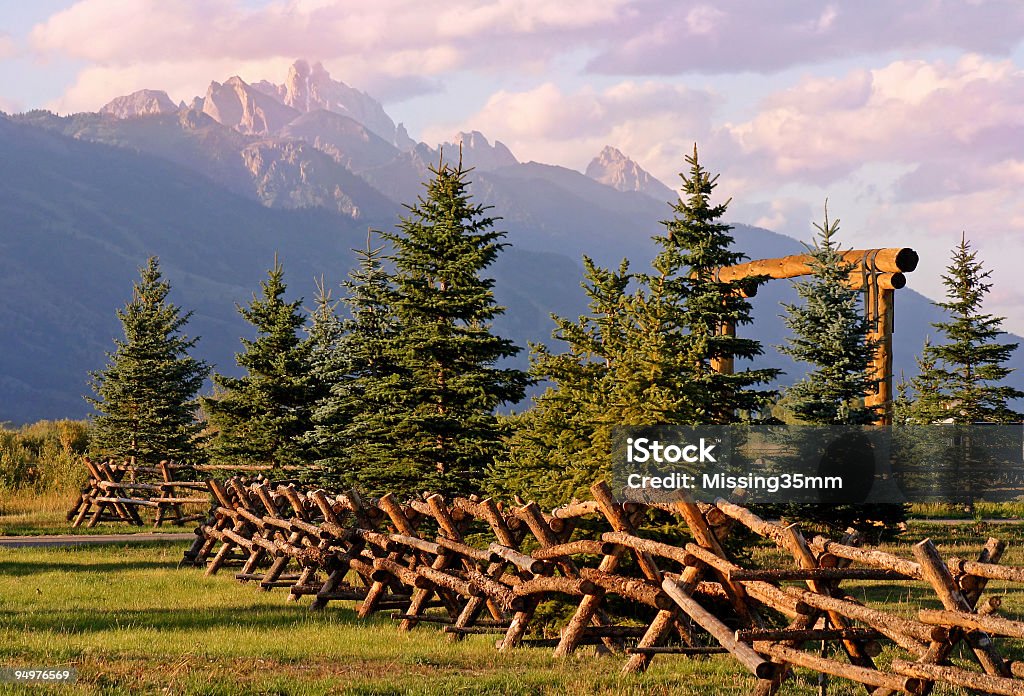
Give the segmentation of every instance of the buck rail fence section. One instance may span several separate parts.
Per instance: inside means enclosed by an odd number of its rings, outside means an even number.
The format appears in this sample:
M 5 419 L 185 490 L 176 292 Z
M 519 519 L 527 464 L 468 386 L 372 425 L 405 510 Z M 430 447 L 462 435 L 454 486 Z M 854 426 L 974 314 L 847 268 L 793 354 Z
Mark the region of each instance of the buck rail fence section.
M 437 494 L 400 502 L 390 494 L 371 500 L 351 491 L 340 494 L 236 477 L 207 483 L 215 503 L 180 565 L 205 566 L 207 576 L 233 567 L 237 579 L 265 590 L 286 589 L 289 602 L 311 597 L 311 610 L 321 610 L 334 600 L 355 600 L 359 617 L 388 611 L 400 631 L 431 623 L 455 640 L 470 634 L 495 634 L 497 651 L 526 646 L 548 647 L 562 657 L 586 645 L 623 655 L 625 672 L 643 671 L 657 655 L 729 654 L 757 679 L 756 693 L 775 694 L 796 667 L 857 682 L 877 696 L 901 692 L 926 695 L 937 682 L 994 694 L 1024 695 L 1024 664 L 1003 656 L 1024 638 L 1024 622 L 1000 615 L 1000 596 L 984 596 L 988 582 L 1024 584 L 1024 568 L 999 565 L 1006 544 L 992 537 L 977 558 L 943 558 L 928 538 L 912 547 L 913 559 L 862 546 L 856 532 L 837 540 L 820 536 L 806 539 L 799 529 L 762 519 L 736 501 L 720 499 L 711 506 L 683 498 L 669 503 L 620 502 L 603 481 L 591 486 L 592 498 L 545 512 L 535 503 L 507 505 L 476 497 L 447 499 Z M 846 593 L 843 582 L 892 583 L 890 596 L 906 595 L 909 584 L 926 590 L 935 599 L 929 605 L 871 605 Z M 740 563 L 726 551 L 737 529 L 765 539 L 789 560 L 769 568 Z M 539 603 L 558 596 L 573 610 L 556 638 L 530 635 Z M 641 531 L 650 519 L 672 517 L 684 531 L 668 543 Z

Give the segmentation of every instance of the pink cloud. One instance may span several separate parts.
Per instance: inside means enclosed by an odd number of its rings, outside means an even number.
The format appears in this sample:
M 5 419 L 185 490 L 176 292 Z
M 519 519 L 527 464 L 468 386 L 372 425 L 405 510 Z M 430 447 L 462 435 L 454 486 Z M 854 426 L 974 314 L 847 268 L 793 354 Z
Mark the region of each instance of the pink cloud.
M 952 64 L 917 61 L 898 61 L 872 71 L 856 71 L 841 79 L 810 78 L 765 100 L 762 110 L 749 120 L 723 127 L 737 147 L 737 156 L 759 162 L 766 171 L 804 181 L 820 183 L 837 180 L 871 161 L 929 167 L 955 161 L 960 164 L 975 162 L 986 165 L 1021 152 L 1024 117 L 1024 72 L 1010 63 L 988 61 L 970 54 Z M 912 192 L 912 176 L 905 189 Z
M 11 58 L 18 54 L 19 50 L 17 45 L 13 38 L 6 34 L 0 33 L 0 60 Z
M 899 49 L 956 48 L 969 51 L 1007 54 L 1024 37 L 1024 5 L 1014 0 L 991 0 L 987 2 L 964 2 L 960 0 L 916 0 L 898 3 L 865 3 L 858 0 L 838 0 L 825 4 L 817 0 L 796 0 L 784 3 L 743 0 L 716 2 L 654 0 L 644 4 L 644 12 L 636 14 L 619 41 L 609 41 L 589 64 L 592 71 L 610 74 L 676 74 L 688 72 L 772 72 L 798 65 Z

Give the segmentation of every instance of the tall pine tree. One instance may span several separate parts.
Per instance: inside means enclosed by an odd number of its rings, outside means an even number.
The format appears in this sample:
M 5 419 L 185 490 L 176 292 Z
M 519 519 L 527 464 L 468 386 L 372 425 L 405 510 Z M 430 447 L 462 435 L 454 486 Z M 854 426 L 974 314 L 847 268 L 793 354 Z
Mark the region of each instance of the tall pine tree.
M 722 330 L 728 322 L 738 327 L 750 323 L 751 306 L 743 296 L 764 279 L 723 282 L 716 278 L 717 268 L 742 261 L 747 257 L 731 249 L 730 227 L 720 222 L 728 206 L 709 203 L 717 181 L 700 164 L 695 146 L 688 174 L 682 174 L 683 194 L 673 209 L 677 215 L 664 223 L 665 234 L 653 237 L 661 249 L 648 274 L 629 273 L 627 260 L 615 271 L 599 268 L 587 259 L 584 288 L 590 298 L 590 314 L 574 322 L 556 317 L 555 338 L 566 343 L 567 351 L 558 355 L 542 347 L 534 350 L 533 376 L 555 383 L 538 399 L 534 409 L 512 419 L 516 428 L 508 459 L 496 465 L 489 480 L 495 493 L 539 496 L 544 503 L 557 504 L 580 494 L 596 479 L 609 476 L 613 430 L 616 426 L 721 424 L 735 422 L 766 405 L 773 392 L 754 388 L 776 377 L 778 370 L 744 370 L 735 374 L 721 374 L 711 367 L 715 359 L 752 358 L 763 351 L 757 340 L 733 336 Z
M 786 395 L 789 409 L 804 423 L 819 425 L 869 425 L 877 418 L 874 410 L 865 406 L 864 399 L 877 386 L 877 379 L 871 375 L 871 365 L 878 343 L 869 339 L 867 321 L 860 307 L 860 292 L 849 285 L 848 276 L 854 265 L 844 261 L 835 237 L 840 220 L 829 221 L 827 207 L 823 224 L 814 226 L 820 232 L 809 249 L 811 278 L 793 283 L 802 304 L 786 304 L 784 321 L 792 335 L 779 351 L 810 367 L 807 376 L 788 389 Z
M 91 448 L 98 454 L 136 458 L 146 461 L 166 459 L 194 463 L 201 457 L 196 445 L 202 426 L 197 422 L 195 397 L 210 371 L 207 364 L 190 356 L 189 351 L 195 347 L 199 338 L 188 338 L 181 333 L 191 316 L 166 300 L 171 286 L 162 277 L 157 256 L 152 256 L 140 270 L 140 280 L 134 284 L 132 300 L 116 312 L 124 332 L 124 340 L 115 339 L 116 350 L 108 355 L 108 364 L 103 370 L 90 373 L 90 384 L 95 396 L 86 398 L 98 413 L 90 424 Z
M 329 390 L 317 403 L 312 414 L 313 428 L 306 439 L 314 454 L 322 482 L 335 487 L 356 486 L 363 491 L 379 494 L 397 487 L 409 488 L 408 472 L 395 463 L 394 430 L 404 407 L 409 385 L 392 354 L 391 345 L 400 334 L 398 320 L 393 311 L 395 296 L 390 284 L 390 277 L 382 262 L 383 247 L 372 248 L 368 240 L 367 248 L 356 252 L 360 261 L 344 284 L 349 317 L 340 322 L 338 338 L 313 369 Z
M 276 259 L 266 281 L 261 282 L 261 296 L 254 295 L 248 306 L 239 307 L 239 312 L 258 331 L 255 340 L 242 339 L 244 351 L 236 355 L 236 361 L 247 373 L 238 378 L 217 374 L 212 378 L 218 391 L 214 396 L 202 398 L 202 404 L 215 435 L 209 448 L 211 456 L 217 461 L 230 464 L 270 464 L 275 466 L 302 465 L 308 451 L 300 438 L 311 428 L 310 413 L 317 391 L 317 382 L 309 373 L 309 355 L 312 344 L 301 337 L 298 330 L 306 323 L 301 311 L 301 300 L 285 302 L 284 269 Z
M 333 381 L 337 378 L 334 367 L 339 351 L 339 346 L 344 337 L 344 324 L 337 312 L 338 301 L 333 300 L 332 292 L 321 275 L 316 285 L 315 305 L 310 314 L 310 322 L 305 340 L 307 347 L 308 375 L 311 380 L 311 397 L 314 401 L 310 413 L 309 429 L 301 437 L 304 444 L 310 447 L 305 463 L 299 471 L 299 478 L 309 485 L 316 485 L 327 483 L 324 470 L 318 460 L 313 433 L 316 428 L 314 414 L 320 401 L 328 396 Z
M 689 175 L 681 174 L 683 195 L 674 206 L 675 218 L 665 222 L 666 233 L 663 245 L 669 253 L 679 255 L 674 264 L 687 271 L 678 280 L 681 286 L 682 306 L 680 321 L 685 333 L 677 348 L 682 353 L 690 385 L 688 393 L 690 414 L 679 422 L 693 424 L 716 424 L 736 422 L 749 414 L 761 412 L 775 395 L 774 391 L 757 388 L 772 381 L 780 372 L 776 369 L 745 369 L 731 373 L 718 372 L 713 366 L 713 360 L 750 360 L 762 354 L 763 349 L 759 341 L 730 334 L 723 329 L 728 323 L 737 329 L 752 323 L 752 307 L 746 297 L 768 279 L 755 277 L 726 282 L 717 279 L 717 269 L 747 261 L 746 255 L 734 249 L 730 226 L 721 221 L 731 199 L 717 205 L 711 205 L 711 197 L 717 185 L 718 174 L 713 176 L 700 165 L 696 144 L 692 155 L 685 159 L 690 166 Z
M 932 324 L 943 337 L 939 343 L 926 343 L 919 362 L 920 374 L 910 382 L 915 400 L 907 411 L 910 423 L 926 424 L 942 421 L 962 424 L 1020 422 L 1021 416 L 1008 405 L 1011 400 L 1024 398 L 1024 393 L 1004 383 L 1013 370 L 1005 364 L 1019 344 L 1000 341 L 1003 318 L 983 312 L 984 299 L 991 289 L 990 277 L 963 234 L 961 241 L 953 251 L 951 262 L 942 278 L 946 289 L 947 301 L 935 303 L 949 314 L 949 320 Z
M 850 286 L 849 275 L 854 266 L 844 261 L 836 237 L 840 220 L 829 220 L 827 206 L 823 223 L 814 225 L 819 232 L 812 246 L 808 246 L 812 277 L 794 283 L 801 304 L 786 304 L 784 321 L 791 333 L 781 352 L 808 366 L 808 375 L 786 390 L 786 408 L 804 424 L 822 426 L 863 426 L 872 424 L 877 418 L 875 410 L 865 405 L 865 399 L 879 382 L 871 372 L 877 342 L 869 338 L 869 324 L 862 311 L 859 291 Z M 850 526 L 872 533 L 894 532 L 906 516 L 906 508 L 900 504 L 848 503 L 838 500 L 834 502 L 783 506 L 786 517 L 840 531 Z M 843 496 L 869 494 L 875 481 L 875 472 L 867 461 L 851 457 L 825 463 L 820 475 L 842 475 L 846 477 Z M 837 428 L 832 439 L 833 451 L 842 452 L 860 451 L 856 447 L 840 448 L 835 442 L 863 443 L 863 434 L 856 431 L 844 433 Z M 811 460 L 821 460 L 820 438 L 813 436 Z
M 401 221 L 397 232 L 383 235 L 393 246 L 395 309 L 403 330 L 389 342 L 388 350 L 402 374 L 402 381 L 392 385 L 391 393 L 402 409 L 392 432 L 395 450 L 388 474 L 414 490 L 433 489 L 443 493 L 462 493 L 477 490 L 485 468 L 504 448 L 495 408 L 516 402 L 522 398 L 529 378 L 522 371 L 498 366 L 500 360 L 514 356 L 520 350 L 512 342 L 493 334 L 491 321 L 504 310 L 494 300 L 492 279 L 481 276 L 501 252 L 504 233 L 494 230 L 495 219 L 486 215 L 486 207 L 473 203 L 467 190 L 468 182 L 461 161 L 456 166 L 440 163 L 426 185 L 426 193 Z

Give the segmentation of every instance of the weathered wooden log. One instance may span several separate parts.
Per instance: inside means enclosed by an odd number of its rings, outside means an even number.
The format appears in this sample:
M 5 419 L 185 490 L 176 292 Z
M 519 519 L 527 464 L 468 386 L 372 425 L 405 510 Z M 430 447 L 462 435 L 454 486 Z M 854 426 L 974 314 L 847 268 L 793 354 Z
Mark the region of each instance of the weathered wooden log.
M 586 501 L 576 501 L 555 509 L 551 513 L 552 517 L 559 519 L 568 519 L 590 515 L 597 513 L 600 509 L 596 500 L 588 500 Z
M 848 599 L 820 595 L 809 591 L 790 587 L 784 591 L 807 605 L 823 611 L 832 611 L 868 625 L 882 633 L 902 647 L 916 654 L 922 654 L 926 648 L 917 641 L 929 642 L 946 640 L 949 632 L 943 627 L 931 626 L 862 605 Z
M 550 560 L 575 555 L 606 555 L 612 552 L 614 545 L 610 542 L 584 539 L 532 551 L 530 555 L 534 558 L 542 560 Z
M 513 594 L 521 596 L 555 593 L 577 596 L 590 595 L 602 591 L 600 587 L 592 581 L 580 578 L 569 578 L 558 576 L 539 576 L 517 584 L 512 587 Z
M 901 580 L 906 579 L 904 575 L 895 571 L 889 570 L 869 568 L 822 568 L 800 569 L 752 569 L 741 568 L 734 570 L 730 570 L 728 576 L 731 581 L 762 580 L 768 582 L 776 582 L 810 580 L 826 581 L 843 580 Z
M 592 582 L 606 592 L 610 592 L 625 598 L 664 610 L 672 608 L 673 603 L 666 593 L 651 581 L 625 577 L 598 569 L 580 568 L 581 578 Z M 598 597 L 602 595 L 587 595 Z
M 403 550 L 401 544 L 391 540 L 387 534 L 365 529 L 354 529 L 353 534 L 375 547 L 389 553 L 397 553 Z
M 812 612 L 811 605 L 800 601 L 778 588 L 768 583 L 761 581 L 743 581 L 743 586 L 746 592 L 750 597 L 763 604 L 792 617 Z M 730 571 L 740 568 L 723 558 L 693 543 L 688 543 L 685 549 L 687 553 L 687 565 L 702 563 L 716 569 L 723 575 L 727 575 Z
M 995 596 L 987 598 L 978 604 L 977 609 L 977 614 L 983 616 L 995 614 L 1000 608 L 1002 603 L 1002 598 Z
M 647 553 L 651 555 L 667 558 L 681 564 L 686 565 L 686 552 L 679 547 L 620 532 L 607 532 L 602 534 L 601 540 Z
M 157 508 L 160 505 L 147 499 L 139 499 L 127 497 L 101 496 L 93 499 L 98 502 L 115 504 L 136 506 L 151 507 Z
M 756 260 L 718 269 L 717 278 L 722 282 L 730 282 L 753 276 L 766 276 L 777 279 L 797 277 L 811 273 L 813 258 L 808 254 L 799 254 L 778 258 Z M 868 250 L 849 250 L 841 252 L 844 262 L 884 273 L 907 273 L 916 270 L 919 257 L 914 250 L 907 248 L 889 248 Z
M 478 588 L 501 605 L 505 609 L 511 611 L 518 611 L 524 608 L 525 604 L 522 596 L 517 596 L 512 589 L 478 571 L 467 570 L 462 572 L 462 576 L 470 583 Z
M 407 586 L 422 589 L 432 589 L 435 585 L 422 572 L 426 568 L 420 568 L 418 573 L 387 558 L 376 558 L 373 562 L 373 570 L 370 575 L 371 579 L 376 583 L 386 583 L 389 577 L 394 577 Z
M 749 643 L 757 641 L 792 641 L 797 642 L 820 641 L 831 641 L 847 639 L 866 640 L 876 640 L 883 637 L 881 633 L 873 629 L 858 628 L 830 629 L 808 629 L 798 630 L 787 628 L 780 629 L 740 629 L 735 632 L 736 639 L 742 642 Z
M 714 654 L 719 654 L 728 652 L 726 649 L 719 646 L 651 646 L 644 647 L 639 646 L 634 647 L 627 647 L 625 650 L 626 654 L 633 655 L 648 655 L 650 656 L 662 654 L 701 655 Z
M 991 579 L 1020 583 L 1024 583 L 1024 567 L 999 565 L 988 563 L 983 563 L 955 558 L 949 558 L 946 564 L 950 572 L 958 574 L 964 574 Z
M 473 583 L 462 579 L 452 574 L 430 567 L 421 566 L 416 569 L 416 573 L 430 581 L 433 585 L 447 589 L 464 597 L 485 596 L 485 591 Z
M 882 551 L 859 548 L 838 543 L 822 536 L 815 536 L 809 545 L 819 553 L 826 553 L 831 555 L 878 568 L 894 571 L 906 577 L 921 580 L 923 576 L 919 564 Z
M 997 676 L 969 671 L 953 666 L 929 664 L 917 662 L 909 662 L 899 659 L 894 659 L 889 667 L 895 672 L 922 680 L 941 681 L 956 686 L 1006 696 L 1024 696 L 1024 682 L 1010 678 Z
M 463 543 L 440 536 L 436 538 L 435 543 L 439 546 L 461 556 L 480 562 L 492 563 L 499 559 L 497 555 L 488 550 L 481 550 Z
M 411 536 L 399 534 L 389 534 L 390 540 L 398 544 L 436 556 L 444 554 L 445 549 L 437 543 Z
M 443 633 L 463 635 L 482 634 L 488 634 L 505 633 L 506 629 L 504 627 L 474 626 L 463 627 L 455 626 L 443 626 Z
M 935 591 L 946 610 L 971 613 L 974 609 L 959 590 L 954 579 L 944 564 L 937 550 L 930 539 L 926 539 L 913 546 L 913 552 L 919 563 L 925 578 Z M 998 676 L 1009 676 L 1009 670 L 987 634 L 980 632 L 969 635 L 968 642 L 977 659 L 988 674 Z
M 775 666 L 756 652 L 748 645 L 737 640 L 731 630 L 716 617 L 701 606 L 689 596 L 680 584 L 666 577 L 662 584 L 662 588 L 675 603 L 696 623 L 707 631 L 742 664 L 760 679 L 769 679 L 775 672 Z
M 999 617 L 956 611 L 923 609 L 918 611 L 918 618 L 922 623 L 946 626 L 956 626 L 965 629 L 983 631 L 987 633 L 1017 638 L 1024 639 L 1024 622 L 1016 621 Z
M 785 543 L 782 528 L 778 525 L 765 521 L 746 508 L 735 504 L 718 497 L 715 501 L 715 506 L 725 514 L 739 522 L 755 533 L 771 540 L 783 547 Z
M 521 553 L 516 550 L 500 544 L 493 543 L 487 548 L 490 552 L 509 563 L 526 572 L 536 575 L 546 573 L 549 567 L 546 561 Z
M 786 647 L 777 643 L 767 642 L 754 643 L 754 649 L 775 659 L 823 673 L 847 679 L 871 686 L 892 689 L 912 693 L 918 688 L 918 682 L 914 675 L 895 675 L 873 669 L 853 665 L 810 654 L 797 649 Z
M 319 526 L 296 517 L 289 520 L 289 530 L 294 532 L 296 531 L 301 532 L 315 539 L 328 539 L 332 536 L 323 530 Z

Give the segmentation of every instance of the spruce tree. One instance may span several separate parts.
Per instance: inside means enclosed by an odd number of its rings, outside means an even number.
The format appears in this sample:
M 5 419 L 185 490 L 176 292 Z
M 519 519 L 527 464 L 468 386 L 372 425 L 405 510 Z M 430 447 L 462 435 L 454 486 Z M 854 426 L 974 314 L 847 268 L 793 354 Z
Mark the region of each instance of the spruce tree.
M 90 424 L 90 447 L 98 454 L 123 457 L 132 457 L 151 462 L 166 459 L 194 463 L 200 458 L 196 445 L 202 426 L 197 422 L 195 397 L 210 371 L 207 364 L 188 355 L 199 339 L 183 336 L 182 331 L 192 314 L 167 301 L 170 285 L 162 277 L 157 256 L 152 256 L 140 270 L 140 280 L 133 285 L 133 297 L 117 314 L 124 332 L 124 340 L 115 339 L 116 350 L 108 355 L 108 363 L 103 370 L 90 373 L 90 384 L 95 396 L 86 398 L 98 413 Z
M 312 414 L 313 428 L 307 437 L 320 471 L 320 482 L 335 487 L 356 486 L 367 493 L 383 494 L 395 486 L 408 487 L 408 472 L 395 464 L 394 431 L 405 403 L 409 383 L 391 354 L 391 344 L 401 332 L 392 308 L 395 300 L 388 273 L 382 263 L 383 247 L 371 248 L 368 239 L 367 249 L 356 251 L 359 261 L 344 284 L 349 317 L 340 322 L 337 339 L 314 368 L 329 390 L 317 403 Z
M 307 345 L 308 375 L 311 381 L 311 398 L 314 402 L 311 410 L 309 428 L 301 437 L 304 444 L 310 447 L 306 462 L 299 471 L 299 478 L 310 485 L 326 483 L 327 478 L 317 455 L 316 440 L 313 434 L 316 429 L 314 414 L 320 402 L 328 397 L 333 382 L 339 378 L 335 369 L 340 344 L 344 336 L 344 324 L 337 312 L 338 302 L 333 299 L 331 289 L 327 287 L 323 277 L 317 281 L 314 309 L 310 312 L 310 323 L 305 341 Z
M 983 312 L 983 303 L 993 284 L 986 280 L 990 277 L 963 234 L 961 241 L 953 250 L 951 262 L 942 278 L 946 289 L 946 301 L 934 303 L 949 315 L 948 321 L 933 323 L 944 339 L 938 343 L 926 343 L 919 364 L 922 372 L 910 382 L 916 397 L 909 414 L 911 422 L 925 424 L 943 421 L 963 424 L 1020 422 L 1021 416 L 1008 405 L 1011 400 L 1024 398 L 1024 393 L 1004 383 L 1013 370 L 1005 365 L 1019 344 L 1000 341 L 1004 318 Z
M 722 328 L 729 322 L 738 329 L 752 323 L 752 308 L 746 297 L 768 279 L 760 277 L 724 282 L 717 278 L 717 269 L 747 261 L 746 255 L 734 249 L 730 226 L 721 221 L 731 199 L 713 206 L 710 199 L 717 184 L 718 175 L 711 176 L 700 164 L 696 144 L 692 155 L 685 159 L 690 166 L 689 175 L 681 174 L 683 195 L 674 206 L 675 217 L 663 223 L 666 228 L 664 247 L 679 258 L 673 263 L 686 270 L 678 280 L 681 287 L 682 309 L 679 321 L 685 333 L 677 348 L 682 352 L 689 380 L 689 414 L 682 422 L 692 424 L 716 424 L 736 422 L 747 414 L 760 413 L 775 395 L 775 391 L 756 388 L 775 379 L 780 371 L 776 369 L 745 369 L 728 374 L 713 370 L 712 361 L 716 359 L 750 360 L 762 354 L 763 349 L 759 341 L 727 334 Z
M 275 257 L 274 265 L 261 285 L 261 296 L 254 295 L 249 305 L 237 309 L 257 331 L 255 340 L 241 339 L 245 350 L 236 355 L 236 363 L 246 371 L 242 378 L 215 374 L 213 380 L 217 390 L 213 397 L 202 398 L 202 404 L 215 435 L 210 445 L 210 454 L 218 462 L 240 464 L 270 464 L 278 467 L 302 465 L 308 452 L 300 439 L 310 428 L 310 411 L 316 395 L 316 380 L 309 375 L 309 356 L 311 344 L 300 337 L 299 330 L 306 322 L 301 312 L 301 300 L 285 302 L 284 270 Z
M 491 321 L 504 311 L 494 300 L 492 279 L 481 276 L 502 250 L 504 233 L 494 230 L 495 219 L 486 215 L 487 208 L 471 202 L 465 171 L 460 161 L 456 166 L 440 163 L 426 185 L 426 194 L 402 217 L 398 231 L 382 235 L 393 245 L 395 309 L 403 330 L 389 342 L 388 350 L 404 379 L 389 386 L 394 403 L 401 404 L 401 412 L 391 431 L 395 449 L 385 474 L 394 481 L 403 480 L 408 490 L 433 489 L 446 494 L 477 491 L 484 469 L 504 448 L 495 408 L 521 400 L 529 380 L 523 371 L 498 366 L 498 361 L 516 355 L 519 350 L 512 342 L 493 334 Z
M 700 164 L 695 146 L 688 175 L 682 174 L 683 194 L 673 208 L 677 215 L 663 224 L 666 232 L 653 238 L 660 248 L 649 273 L 630 273 L 627 260 L 615 271 L 600 268 L 585 258 L 586 278 L 583 286 L 590 300 L 591 313 L 575 322 L 556 317 L 555 339 L 566 343 L 567 351 L 556 354 L 542 347 L 533 351 L 533 376 L 555 384 L 538 399 L 534 409 L 512 419 L 516 432 L 511 441 L 509 458 L 495 467 L 490 478 L 494 492 L 535 497 L 548 504 L 560 504 L 575 495 L 584 495 L 587 486 L 610 473 L 613 428 L 618 426 L 726 424 L 739 421 L 765 406 L 774 392 L 754 388 L 776 377 L 778 370 L 764 369 L 722 374 L 711 368 L 714 358 L 751 358 L 763 352 L 757 340 L 727 335 L 721 328 L 728 322 L 737 327 L 751 323 L 751 306 L 743 296 L 765 279 L 723 282 L 716 279 L 717 268 L 738 263 L 747 257 L 731 249 L 730 227 L 720 222 L 728 204 L 710 205 L 716 181 Z
M 877 342 L 869 338 L 869 325 L 861 309 L 860 292 L 850 286 L 848 278 L 854 266 L 844 261 L 836 237 L 840 220 L 830 220 L 826 206 L 823 224 L 814 224 L 819 233 L 808 251 L 812 277 L 794 283 L 801 304 L 785 304 L 784 322 L 792 333 L 780 351 L 809 367 L 808 375 L 786 390 L 786 408 L 804 424 L 820 426 L 864 426 L 872 424 L 877 418 L 875 410 L 865 405 L 865 399 L 879 381 L 871 373 Z M 906 517 L 906 508 L 898 504 L 837 503 L 797 504 L 785 506 L 784 514 L 788 517 L 841 531 L 851 526 L 867 531 L 894 531 Z M 876 472 L 865 462 L 857 460 L 825 465 L 839 470 L 818 471 L 822 475 L 842 475 L 846 477 L 843 495 L 856 495 L 855 491 L 870 492 Z M 843 433 L 837 428 L 830 442 L 862 442 L 863 433 Z M 811 459 L 820 459 L 820 437 L 813 437 Z
M 786 304 L 784 322 L 791 332 L 786 345 L 779 347 L 781 352 L 810 367 L 807 376 L 788 389 L 786 394 L 789 408 L 803 423 L 818 425 L 868 425 L 876 420 L 875 410 L 865 406 L 864 400 L 878 383 L 870 373 L 877 342 L 869 340 L 867 323 L 860 306 L 860 292 L 849 285 L 848 276 L 854 265 L 844 261 L 835 237 L 840 220 L 829 221 L 827 207 L 823 224 L 814 226 L 819 232 L 813 246 L 807 246 L 810 258 L 811 278 L 793 283 L 802 305 Z
M 512 433 L 507 456 L 497 461 L 488 473 L 487 490 L 501 497 L 520 495 L 547 507 L 559 505 L 575 497 L 585 497 L 589 487 L 596 479 L 609 477 L 612 428 L 619 424 L 622 403 L 617 396 L 615 373 L 620 357 L 626 354 L 633 331 L 632 321 L 626 312 L 627 290 L 631 277 L 626 259 L 615 272 L 600 267 L 584 256 L 585 276 L 582 286 L 589 299 L 590 313 L 575 321 L 555 316 L 556 328 L 552 337 L 565 344 L 565 352 L 556 353 L 544 345 L 532 345 L 531 373 L 534 378 L 551 382 L 551 386 L 535 399 L 534 407 L 508 418 Z

